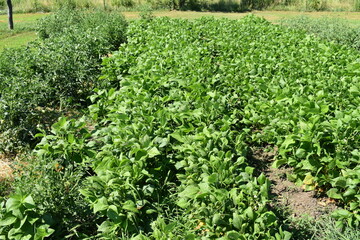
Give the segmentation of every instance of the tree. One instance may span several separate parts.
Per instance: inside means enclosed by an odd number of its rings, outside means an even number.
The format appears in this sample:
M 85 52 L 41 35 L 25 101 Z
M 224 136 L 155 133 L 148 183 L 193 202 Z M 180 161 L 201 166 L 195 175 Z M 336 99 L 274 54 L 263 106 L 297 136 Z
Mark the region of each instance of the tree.
M 9 29 L 12 29 L 10 30 L 14 29 L 13 19 L 13 15 L 12 2 L 11 0 L 7 0 L 8 10 L 8 21 Z

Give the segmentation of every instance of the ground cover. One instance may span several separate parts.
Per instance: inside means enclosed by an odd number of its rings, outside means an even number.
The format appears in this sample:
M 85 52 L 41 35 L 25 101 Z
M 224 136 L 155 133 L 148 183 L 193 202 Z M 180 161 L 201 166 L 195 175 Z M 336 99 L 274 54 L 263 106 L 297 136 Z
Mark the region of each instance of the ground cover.
M 15 14 L 14 17 L 15 30 L 12 31 L 8 29 L 7 15 L 0 15 L 0 51 L 5 48 L 16 47 L 22 46 L 31 41 L 36 39 L 35 28 L 36 22 L 39 18 L 47 16 L 46 14 L 40 13 L 35 13 L 31 14 Z

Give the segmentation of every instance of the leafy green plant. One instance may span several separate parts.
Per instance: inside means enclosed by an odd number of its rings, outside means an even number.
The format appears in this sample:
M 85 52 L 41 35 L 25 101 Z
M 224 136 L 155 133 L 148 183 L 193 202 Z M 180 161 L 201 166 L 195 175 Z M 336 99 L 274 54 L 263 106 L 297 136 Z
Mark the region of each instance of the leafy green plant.
M 18 240 L 28 239 L 29 240 L 41 240 L 51 235 L 55 231 L 48 226 L 50 225 L 46 223 L 46 217 L 39 214 L 36 208 L 36 205 L 31 195 L 25 195 L 21 193 L 17 193 L 9 197 L 6 201 L 2 201 L 0 207 L 0 235 L 1 239 Z
M 37 137 L 43 137 L 41 142 L 37 145 L 35 156 L 29 156 L 26 165 L 17 167 L 19 170 L 18 176 L 12 184 L 13 187 L 19 189 L 25 194 L 30 194 L 37 204 L 37 208 L 46 215 L 51 227 L 55 232 L 51 235 L 55 238 L 80 238 L 92 235 L 96 228 L 95 226 L 97 219 L 92 213 L 89 207 L 84 203 L 84 199 L 79 194 L 79 190 L 85 177 L 91 175 L 89 168 L 86 163 L 88 158 L 94 156 L 84 142 L 91 136 L 85 127 L 85 120 L 68 120 L 62 117 L 57 123 L 52 126 L 51 131 L 56 137 L 42 133 L 37 135 Z

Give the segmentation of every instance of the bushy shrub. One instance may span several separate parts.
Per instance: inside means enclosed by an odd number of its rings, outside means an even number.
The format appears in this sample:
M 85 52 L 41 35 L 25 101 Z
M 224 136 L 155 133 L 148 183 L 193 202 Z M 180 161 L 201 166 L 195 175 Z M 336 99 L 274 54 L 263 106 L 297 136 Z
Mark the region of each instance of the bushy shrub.
M 86 105 L 87 97 L 98 83 L 102 57 L 119 47 L 121 43 L 125 41 L 126 22 L 122 16 L 114 13 L 98 12 L 91 13 L 87 12 L 65 10 L 46 17 L 39 22 L 38 31 L 40 39 L 29 44 L 25 47 L 14 49 L 8 49 L 0 54 L 0 119 L 0 132 L 8 136 L 0 142 L 0 150 L 7 151 L 13 150 L 21 143 L 29 143 L 36 132 L 38 125 L 45 127 L 50 125 L 58 117 L 61 112 L 68 111 L 67 107 L 71 109 L 78 105 Z
M 88 171 L 87 156 L 93 156 L 90 149 L 87 154 L 80 154 L 88 149 L 84 141 L 90 137 L 89 131 L 85 127 L 85 119 L 81 119 L 77 121 L 62 118 L 50 128 L 53 134 L 58 134 L 57 137 L 49 136 L 44 137 L 38 145 L 34 154 L 30 155 L 25 159 L 26 163 L 15 167 L 20 170 L 16 175 L 15 181 L 12 183 L 12 187 L 25 196 L 31 195 L 36 207 L 32 210 L 44 219 L 49 227 L 56 231 L 51 235 L 53 239 L 62 239 L 72 237 L 71 239 L 77 239 L 96 233 L 96 217 L 84 200 L 83 196 L 79 194 L 79 190 L 82 186 L 83 179 L 90 174 Z M 44 136 L 42 133 L 37 136 Z
M 99 11 L 91 12 L 85 12 L 69 8 L 65 8 L 55 14 L 50 15 L 39 20 L 37 30 L 38 34 L 41 39 L 68 34 L 75 35 L 90 29 L 96 30 L 96 38 L 102 37 L 108 41 L 108 47 L 111 51 L 117 49 L 120 44 L 125 41 L 125 37 L 126 23 L 124 17 L 120 14 L 112 12 Z

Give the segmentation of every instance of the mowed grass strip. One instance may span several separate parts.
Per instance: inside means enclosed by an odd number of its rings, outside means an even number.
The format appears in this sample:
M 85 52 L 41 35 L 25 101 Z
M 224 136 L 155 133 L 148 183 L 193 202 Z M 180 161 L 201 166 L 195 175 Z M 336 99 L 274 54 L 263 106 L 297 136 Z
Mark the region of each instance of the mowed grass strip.
M 21 31 L 27 29 L 35 30 L 34 29 L 34 25 L 35 27 L 36 20 L 47 15 L 47 13 L 32 13 L 30 14 L 14 14 L 13 18 L 14 20 L 14 30 L 12 31 Z M 8 16 L 6 15 L 0 15 L 0 38 L 4 33 L 11 32 L 13 32 L 8 29 Z
M 36 39 L 37 38 L 36 33 L 31 31 L 32 32 L 24 32 L 1 39 L 0 40 L 0 51 L 4 49 L 5 48 L 19 47 L 26 44 L 31 41 Z
M 47 14 L 41 13 L 34 13 L 30 14 L 14 14 L 14 30 L 8 30 L 8 19 L 7 15 L 0 15 L 0 51 L 5 48 L 14 47 L 18 47 L 36 39 L 35 28 L 36 21 L 40 18 L 45 16 Z

